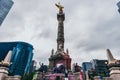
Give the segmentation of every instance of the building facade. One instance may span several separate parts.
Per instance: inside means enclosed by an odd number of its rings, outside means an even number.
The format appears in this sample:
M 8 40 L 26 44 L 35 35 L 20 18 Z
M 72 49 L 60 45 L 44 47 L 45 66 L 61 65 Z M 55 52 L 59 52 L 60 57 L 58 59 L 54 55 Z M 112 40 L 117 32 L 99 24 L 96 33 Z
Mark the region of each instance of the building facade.
M 108 62 L 108 60 L 103 60 L 93 59 L 91 62 L 93 66 L 93 68 L 95 71 L 97 76 L 100 76 L 105 77 L 109 76 Z
M 30 69 L 31 64 L 32 66 L 33 51 L 33 46 L 27 43 L 23 42 L 0 42 L 0 61 L 2 61 L 5 57 L 6 56 L 8 51 L 11 50 L 12 50 L 12 54 L 11 59 L 12 64 L 9 69 L 9 73 L 11 73 L 8 75 L 21 75 L 21 76 L 27 73 L 29 73 Z
M 91 62 L 83 62 L 82 65 L 83 72 L 85 72 L 92 69 L 93 67 Z
M 1 25 L 2 24 L 4 20 L 11 8 L 13 4 L 13 1 L 11 0 L 0 0 L 0 27 Z
M 108 60 L 102 60 L 94 59 L 89 62 L 84 62 L 82 63 L 82 67 L 84 74 L 84 79 L 86 80 L 90 80 L 88 79 L 93 80 L 94 80 L 94 77 L 97 78 L 99 78 L 94 76 L 97 76 L 98 76 L 102 78 L 103 77 L 109 77 L 109 71 L 108 64 Z M 95 80 L 96 80 L 96 79 L 95 78 Z

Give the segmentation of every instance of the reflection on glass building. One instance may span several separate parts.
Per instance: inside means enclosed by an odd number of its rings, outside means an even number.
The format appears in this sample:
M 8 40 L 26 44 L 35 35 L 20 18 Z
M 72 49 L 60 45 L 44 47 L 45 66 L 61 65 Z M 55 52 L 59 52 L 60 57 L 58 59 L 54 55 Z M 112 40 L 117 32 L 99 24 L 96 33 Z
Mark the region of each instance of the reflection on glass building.
M 82 65 L 83 71 L 85 72 L 89 70 L 93 69 L 92 63 L 90 62 L 83 62 Z
M 1 25 L 7 15 L 13 4 L 13 1 L 11 0 L 0 0 L 0 25 Z
M 10 75 L 21 75 L 21 76 L 25 74 L 30 72 L 30 68 L 32 64 L 33 52 L 33 46 L 30 44 L 23 42 L 0 42 L 0 61 L 2 61 L 4 59 L 7 54 L 9 50 L 12 50 L 12 54 L 11 59 L 12 64 L 9 69 Z
M 93 59 L 91 62 L 95 71 L 97 74 L 97 76 L 101 76 L 105 77 L 109 76 L 109 71 L 107 63 L 108 63 L 108 60 L 103 60 Z

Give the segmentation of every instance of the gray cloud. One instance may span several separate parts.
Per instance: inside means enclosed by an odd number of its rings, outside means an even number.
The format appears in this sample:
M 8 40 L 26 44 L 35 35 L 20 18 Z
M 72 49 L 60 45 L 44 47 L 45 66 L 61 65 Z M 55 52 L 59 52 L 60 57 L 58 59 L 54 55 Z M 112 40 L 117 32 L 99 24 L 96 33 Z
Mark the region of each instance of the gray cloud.
M 54 4 L 58 2 L 61 2 L 64 6 L 64 10 L 66 18 L 65 23 L 64 21 L 65 29 L 65 48 L 67 48 L 70 50 L 70 54 L 72 58 L 72 62 L 77 62 L 81 64 L 82 61 L 89 61 L 94 58 L 105 59 L 106 59 L 106 54 L 105 50 L 109 47 L 117 58 L 119 58 L 120 57 L 119 53 L 120 49 L 119 48 L 120 40 L 119 36 L 120 36 L 119 28 L 120 22 L 120 16 L 118 12 L 117 13 L 117 8 L 116 3 L 119 1 L 117 0 L 73 0 L 69 1 L 65 0 L 51 0 L 15 0 L 13 6 L 4 22 L 0 28 L 0 33 L 1 41 L 23 41 L 31 43 L 34 47 L 35 48 L 34 53 L 34 59 L 38 60 L 39 61 L 44 62 L 48 64 L 48 58 L 50 55 L 51 50 L 53 47 L 56 51 L 56 49 L 57 23 L 56 14 L 58 11 Z M 103 55 L 100 54 L 102 53 Z

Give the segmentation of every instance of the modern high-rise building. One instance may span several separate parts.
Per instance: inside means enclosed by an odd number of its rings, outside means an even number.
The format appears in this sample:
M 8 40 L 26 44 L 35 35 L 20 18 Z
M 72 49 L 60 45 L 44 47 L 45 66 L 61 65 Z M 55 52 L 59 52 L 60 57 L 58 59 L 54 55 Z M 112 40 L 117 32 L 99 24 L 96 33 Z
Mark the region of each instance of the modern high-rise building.
M 89 70 L 93 69 L 92 63 L 90 62 L 83 62 L 82 65 L 83 72 L 85 72 Z
M 13 1 L 11 0 L 0 0 L 0 27 L 1 25 L 2 24 L 4 20 L 11 8 L 13 4 Z
M 104 77 L 109 76 L 108 62 L 108 60 L 102 60 L 94 59 L 91 61 L 94 71 L 95 69 L 95 71 L 97 75 L 95 76 L 100 76 Z
M 109 75 L 108 61 L 109 60 L 102 60 L 94 59 L 89 62 L 83 62 L 82 64 L 82 68 L 85 75 L 86 76 L 84 76 L 86 80 L 88 79 L 86 78 L 92 79 L 90 80 L 95 80 L 93 78 L 96 76 L 104 77 L 108 77 Z
M 21 75 L 21 76 L 27 73 L 29 73 L 30 69 L 31 64 L 32 66 L 33 51 L 33 46 L 30 44 L 23 42 L 0 42 L 0 61 L 2 61 L 5 57 L 7 54 L 9 50 L 13 50 L 12 51 L 11 61 L 12 63 L 9 69 L 10 75 Z

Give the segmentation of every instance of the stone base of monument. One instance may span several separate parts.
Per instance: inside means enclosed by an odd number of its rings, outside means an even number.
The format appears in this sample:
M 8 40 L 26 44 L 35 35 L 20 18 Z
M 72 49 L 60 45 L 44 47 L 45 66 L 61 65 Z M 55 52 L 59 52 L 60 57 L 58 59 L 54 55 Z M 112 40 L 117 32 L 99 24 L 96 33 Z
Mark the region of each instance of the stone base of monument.
M 112 78 L 108 77 L 104 77 L 101 79 L 100 76 L 96 76 L 95 75 L 94 80 L 113 80 Z
M 4 67 L 0 67 L 0 80 L 5 80 L 5 79 L 8 75 L 8 68 Z
M 21 76 L 17 75 L 13 76 L 9 76 L 4 79 L 6 80 L 21 80 Z
M 110 69 L 110 78 L 112 78 L 112 80 L 120 80 L 120 67 L 113 67 L 111 68 Z

